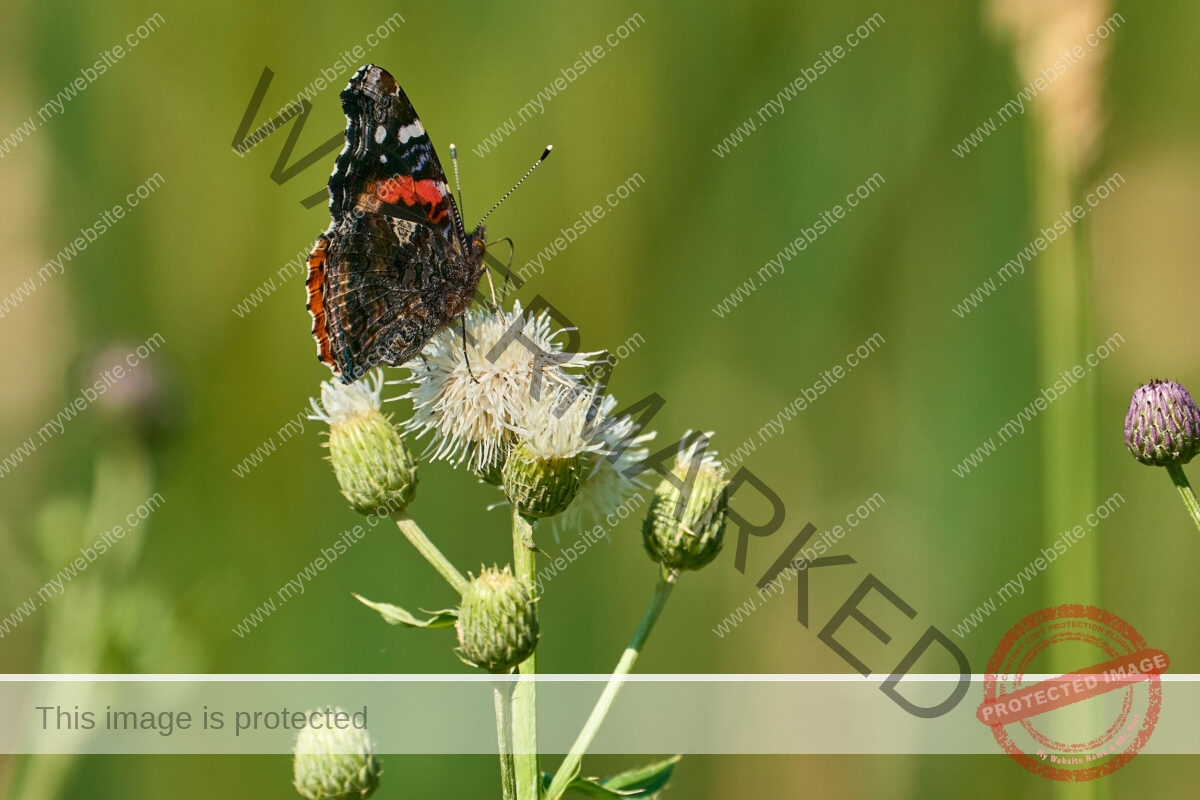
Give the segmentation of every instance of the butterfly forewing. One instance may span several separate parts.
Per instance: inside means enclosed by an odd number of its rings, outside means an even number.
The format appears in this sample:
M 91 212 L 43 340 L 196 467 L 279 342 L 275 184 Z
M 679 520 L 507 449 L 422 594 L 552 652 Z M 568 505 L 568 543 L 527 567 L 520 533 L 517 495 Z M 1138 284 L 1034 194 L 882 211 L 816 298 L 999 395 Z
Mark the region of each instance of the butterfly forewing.
M 331 214 L 335 220 L 357 208 L 398 206 L 401 213 L 408 211 L 425 220 L 446 238 L 457 240 L 457 210 L 443 170 L 432 143 L 407 96 L 389 73 L 376 66 L 366 66 L 358 71 L 340 95 L 347 120 L 346 145 L 339 155 L 329 183 Z

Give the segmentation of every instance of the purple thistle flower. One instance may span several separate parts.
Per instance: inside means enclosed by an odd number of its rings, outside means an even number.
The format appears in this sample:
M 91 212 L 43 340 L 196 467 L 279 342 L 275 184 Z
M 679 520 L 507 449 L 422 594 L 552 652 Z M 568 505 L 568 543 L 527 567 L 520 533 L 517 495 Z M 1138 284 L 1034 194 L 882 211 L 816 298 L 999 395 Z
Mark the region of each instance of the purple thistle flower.
M 1156 379 L 1138 388 L 1133 394 L 1125 425 L 1125 440 L 1127 447 L 1137 460 L 1144 464 L 1158 466 L 1188 463 L 1200 450 L 1200 409 L 1184 387 L 1172 381 L 1160 381 Z

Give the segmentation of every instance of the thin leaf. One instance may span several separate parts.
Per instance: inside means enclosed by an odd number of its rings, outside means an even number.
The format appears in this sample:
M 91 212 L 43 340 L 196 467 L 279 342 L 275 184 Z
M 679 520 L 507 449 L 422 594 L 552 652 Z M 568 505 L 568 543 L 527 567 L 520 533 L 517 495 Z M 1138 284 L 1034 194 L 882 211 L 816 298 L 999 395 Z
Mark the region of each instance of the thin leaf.
M 681 754 L 668 759 L 607 778 L 600 782 L 605 788 L 619 791 L 622 797 L 630 797 L 642 800 L 650 800 L 663 790 L 671 778 L 674 768 L 681 759 Z
M 623 800 L 627 795 L 617 791 L 606 788 L 593 780 L 577 777 L 567 786 L 567 792 L 607 800 Z M 549 788 L 553 780 L 553 776 L 547 773 L 543 773 L 542 779 L 542 785 L 543 792 Z
M 392 625 L 398 625 L 417 628 L 440 628 L 453 627 L 457 619 L 457 609 L 450 609 L 423 612 L 434 615 L 428 619 L 422 620 L 400 607 L 390 604 L 373 602 L 353 592 L 354 597 L 368 607 L 378 612 L 386 622 Z
M 683 756 L 678 755 L 669 759 L 602 779 L 588 779 L 577 776 L 568 786 L 567 791 L 579 795 L 607 800 L 653 800 L 658 797 L 669 781 L 675 766 Z M 543 790 L 548 789 L 552 781 L 552 775 L 543 774 Z

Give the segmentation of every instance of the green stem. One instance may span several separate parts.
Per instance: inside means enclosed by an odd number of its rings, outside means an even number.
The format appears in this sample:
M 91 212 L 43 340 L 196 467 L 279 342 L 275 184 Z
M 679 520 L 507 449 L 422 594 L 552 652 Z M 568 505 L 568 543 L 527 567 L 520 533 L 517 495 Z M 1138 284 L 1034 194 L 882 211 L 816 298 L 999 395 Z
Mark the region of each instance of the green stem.
M 500 762 L 503 800 L 516 800 L 515 764 L 512 749 L 512 726 L 510 700 L 511 683 L 507 681 L 494 681 L 493 688 L 497 729 L 497 737 Z
M 537 683 L 533 679 L 516 683 L 512 697 L 513 746 L 518 800 L 539 800 L 540 772 L 537 721 Z M 533 595 L 536 578 L 536 566 L 531 524 L 514 506 L 512 516 L 513 559 L 516 576 Z M 537 652 L 532 653 L 517 669 L 522 676 L 537 676 Z
M 1044 415 L 1042 448 L 1043 510 L 1042 547 L 1052 548 L 1063 532 L 1080 523 L 1096 506 L 1097 464 L 1097 377 L 1090 376 L 1056 399 Z M 1091 272 L 1086 246 L 1088 228 L 1082 225 L 1063 232 L 1046 248 L 1035 270 L 1038 351 L 1039 355 L 1038 387 L 1057 386 L 1063 371 L 1081 364 L 1093 344 Z M 1079 196 L 1076 170 L 1058 151 L 1044 123 L 1029 125 L 1032 201 L 1030 227 L 1038 231 L 1052 227 L 1063 211 L 1073 206 Z M 1049 571 L 1042 588 L 1045 605 L 1055 606 L 1066 603 L 1100 605 L 1102 598 L 1100 547 L 1095 539 L 1072 551 L 1070 565 Z M 1054 797 L 1075 800 L 1102 797 L 1104 790 L 1095 782 L 1069 786 L 1057 782 L 1050 792 Z M 1048 650 L 1047 672 L 1066 674 L 1078 667 L 1069 648 Z M 1061 735 L 1083 736 L 1101 721 L 1089 707 Z
M 1200 506 L 1181 464 L 1168 464 L 1167 469 L 1185 504 L 1195 524 L 1200 528 Z
M 468 583 L 464 577 L 423 532 L 414 520 L 406 512 L 402 511 L 392 515 L 399 529 L 418 551 L 460 595 L 465 593 Z
M 673 590 L 678 573 L 662 571 L 660 575 L 651 600 L 633 637 L 613 672 L 601 696 L 567 756 L 560 766 L 543 800 L 559 800 L 565 793 L 570 783 L 578 775 L 583 757 L 596 735 L 624 682 L 625 676 L 630 673 L 642 649 Z

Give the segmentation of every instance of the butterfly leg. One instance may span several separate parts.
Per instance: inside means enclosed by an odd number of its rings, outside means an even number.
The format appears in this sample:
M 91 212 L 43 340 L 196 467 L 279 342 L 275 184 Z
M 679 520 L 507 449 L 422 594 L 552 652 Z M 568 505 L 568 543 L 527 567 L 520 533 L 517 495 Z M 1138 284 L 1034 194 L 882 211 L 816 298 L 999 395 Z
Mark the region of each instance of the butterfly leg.
M 474 376 L 470 366 L 468 349 L 467 344 L 467 338 L 465 322 L 466 320 L 465 314 L 461 319 L 461 326 L 462 344 L 464 353 L 464 357 L 469 375 L 472 381 L 477 384 L 479 383 L 478 379 Z
M 489 284 L 494 311 L 499 312 L 500 307 L 496 295 L 496 291 L 491 274 L 491 270 L 485 268 L 485 272 Z
M 509 244 L 510 252 L 505 270 L 505 281 L 503 287 L 503 293 L 507 294 L 509 281 L 512 275 L 511 269 L 515 254 L 515 246 L 511 238 L 505 237 L 505 238 L 497 241 L 505 241 Z
M 503 268 L 505 275 L 505 280 L 500 293 L 500 298 L 507 297 L 509 290 L 509 282 L 512 277 L 511 267 L 513 262 L 515 252 L 513 243 L 511 238 L 506 237 L 489 243 L 484 247 L 489 247 L 500 242 L 504 242 L 508 243 L 510 250 L 509 256 L 507 262 Z M 488 274 L 488 281 L 491 288 L 493 303 L 496 311 L 499 311 L 499 306 L 497 300 L 497 295 L 491 274 L 491 269 L 485 259 L 483 268 L 487 270 Z M 514 280 L 515 288 L 521 288 L 523 282 Z

